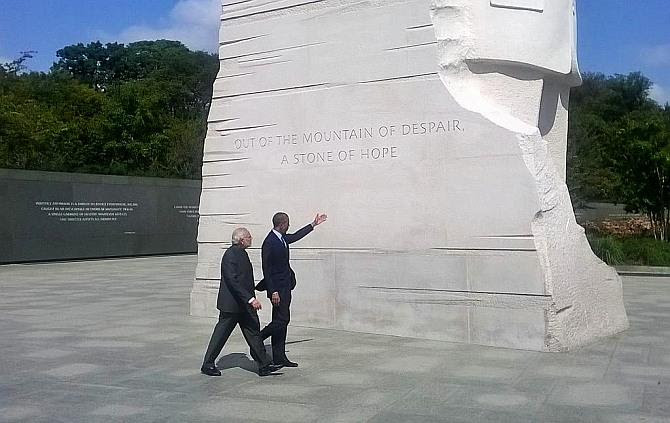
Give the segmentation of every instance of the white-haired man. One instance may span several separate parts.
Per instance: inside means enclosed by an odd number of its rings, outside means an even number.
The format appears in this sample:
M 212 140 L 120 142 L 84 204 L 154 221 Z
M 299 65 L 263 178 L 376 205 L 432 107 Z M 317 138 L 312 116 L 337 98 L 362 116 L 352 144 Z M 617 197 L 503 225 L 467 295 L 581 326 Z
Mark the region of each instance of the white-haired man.
M 220 312 L 219 320 L 215 327 L 204 358 L 201 372 L 210 376 L 220 376 L 222 372 L 215 366 L 215 361 L 236 325 L 239 325 L 251 351 L 252 358 L 259 364 L 259 376 L 267 376 L 278 368 L 271 365 L 271 359 L 266 352 L 260 334 L 260 323 L 257 313 L 262 307 L 260 302 L 255 298 L 253 269 L 246 250 L 252 244 L 252 236 L 246 228 L 238 228 L 233 231 L 232 238 L 232 245 L 224 253 L 221 264 L 221 280 L 217 303 L 217 307 Z

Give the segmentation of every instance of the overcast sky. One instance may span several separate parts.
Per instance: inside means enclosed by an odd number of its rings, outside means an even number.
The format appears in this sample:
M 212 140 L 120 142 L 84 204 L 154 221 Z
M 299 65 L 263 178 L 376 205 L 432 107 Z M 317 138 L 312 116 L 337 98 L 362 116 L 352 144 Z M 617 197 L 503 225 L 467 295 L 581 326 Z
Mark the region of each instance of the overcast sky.
M 33 70 L 47 70 L 55 59 L 55 52 L 66 45 L 97 40 L 126 42 L 160 38 L 180 40 L 193 49 L 216 52 L 220 0 L 0 0 L 0 61 L 8 61 L 18 56 L 20 51 L 37 50 L 38 54 L 28 65 Z M 670 0 L 577 0 L 579 17 L 579 48 L 580 66 L 583 71 L 596 71 L 608 74 L 641 71 L 655 82 L 651 96 L 663 103 L 670 100 Z

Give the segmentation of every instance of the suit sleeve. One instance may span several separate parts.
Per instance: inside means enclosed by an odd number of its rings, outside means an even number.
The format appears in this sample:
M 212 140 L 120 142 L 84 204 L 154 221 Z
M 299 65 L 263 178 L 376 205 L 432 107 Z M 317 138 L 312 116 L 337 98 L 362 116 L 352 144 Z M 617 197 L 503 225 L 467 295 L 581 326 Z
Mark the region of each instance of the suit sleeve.
M 261 255 L 263 275 L 266 287 L 266 292 L 269 294 L 276 292 L 274 284 L 271 275 L 270 265 L 271 261 L 271 246 L 264 243 L 261 250 Z
M 284 237 L 285 241 L 289 244 L 293 243 L 298 241 L 313 231 L 314 227 L 310 224 L 308 224 L 296 232 L 292 234 L 285 234 Z
M 244 288 L 241 282 L 240 260 L 239 256 L 232 254 L 224 254 L 222 262 L 222 271 L 226 285 L 231 293 L 240 304 L 247 304 L 249 300 L 254 296 L 254 292 L 248 292 L 248 290 Z

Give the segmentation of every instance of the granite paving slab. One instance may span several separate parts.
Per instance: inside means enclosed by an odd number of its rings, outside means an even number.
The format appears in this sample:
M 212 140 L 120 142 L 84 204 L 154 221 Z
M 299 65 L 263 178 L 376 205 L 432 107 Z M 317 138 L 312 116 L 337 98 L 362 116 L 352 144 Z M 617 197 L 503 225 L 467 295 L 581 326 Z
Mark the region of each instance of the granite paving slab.
M 297 369 L 282 369 L 277 377 L 259 378 L 241 333 L 236 329 L 218 361 L 224 375 L 212 379 L 198 372 L 215 319 L 189 317 L 189 295 L 196 262 L 195 255 L 0 266 L 0 422 L 308 422 L 555 422 L 576 421 L 599 422 L 670 422 L 670 277 L 624 276 L 624 292 L 632 327 L 625 333 L 590 344 L 574 352 L 555 354 L 291 326 L 287 345 L 290 357 L 301 364 Z

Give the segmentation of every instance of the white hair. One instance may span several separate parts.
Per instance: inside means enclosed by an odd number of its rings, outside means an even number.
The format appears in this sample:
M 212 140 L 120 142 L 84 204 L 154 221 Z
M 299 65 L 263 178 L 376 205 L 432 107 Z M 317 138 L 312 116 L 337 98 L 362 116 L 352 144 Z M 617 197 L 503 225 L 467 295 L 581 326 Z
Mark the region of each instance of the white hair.
M 239 244 L 242 239 L 251 234 L 249 232 L 246 228 L 241 227 L 234 230 L 232 234 L 232 244 L 235 245 Z

